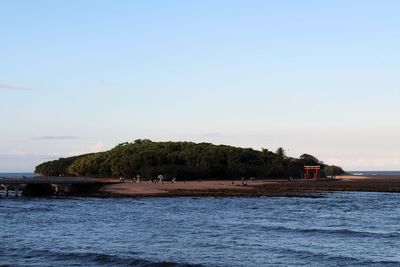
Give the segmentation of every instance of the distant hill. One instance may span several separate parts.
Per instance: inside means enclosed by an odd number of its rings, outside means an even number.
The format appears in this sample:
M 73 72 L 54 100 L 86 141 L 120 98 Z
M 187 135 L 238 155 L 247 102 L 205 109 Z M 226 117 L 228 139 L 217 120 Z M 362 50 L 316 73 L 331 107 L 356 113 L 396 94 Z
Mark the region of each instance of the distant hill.
M 340 167 L 327 165 L 310 155 L 305 154 L 298 158 L 287 158 L 283 149 L 279 148 L 276 153 L 264 149 L 260 151 L 249 148 L 242 148 L 224 145 L 214 145 L 210 143 L 176 142 L 155 142 L 145 139 L 141 139 L 130 143 L 123 143 L 108 151 L 58 159 L 40 164 L 35 168 L 35 172 L 47 176 L 69 175 L 97 177 L 133 177 L 140 174 L 143 178 L 149 178 L 161 174 L 171 177 L 176 177 L 181 180 L 210 179 L 231 179 L 243 177 L 270 178 L 298 178 L 302 176 L 304 165 L 321 165 L 322 175 L 337 175 L 345 173 Z

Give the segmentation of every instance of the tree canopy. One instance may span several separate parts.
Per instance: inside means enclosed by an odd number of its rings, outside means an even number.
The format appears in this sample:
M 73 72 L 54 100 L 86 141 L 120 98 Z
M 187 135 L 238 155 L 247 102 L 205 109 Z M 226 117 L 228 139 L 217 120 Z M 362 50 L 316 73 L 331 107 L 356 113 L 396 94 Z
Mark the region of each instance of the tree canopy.
M 315 157 L 305 154 L 298 159 L 285 157 L 283 148 L 278 149 L 277 154 L 264 149 L 260 151 L 249 148 L 242 148 L 224 145 L 215 145 L 208 143 L 178 142 L 153 142 L 147 139 L 140 139 L 130 143 L 121 143 L 109 151 L 87 154 L 75 157 L 62 158 L 40 164 L 35 168 L 35 172 L 48 176 L 68 175 L 98 177 L 132 177 L 139 175 L 145 178 L 150 178 L 160 174 L 184 180 L 207 179 L 233 179 L 243 177 L 270 178 L 302 177 L 304 165 L 309 164 L 313 161 L 320 163 Z M 337 175 L 345 172 L 339 167 L 320 164 L 322 171 L 322 175 Z

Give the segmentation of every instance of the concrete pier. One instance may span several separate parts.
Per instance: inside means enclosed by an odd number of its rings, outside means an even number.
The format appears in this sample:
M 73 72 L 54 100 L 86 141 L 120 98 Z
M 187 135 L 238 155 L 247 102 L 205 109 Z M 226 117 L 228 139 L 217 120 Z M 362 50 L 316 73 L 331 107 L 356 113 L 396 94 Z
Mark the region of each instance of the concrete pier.
M 4 197 L 9 197 L 9 195 L 10 185 L 8 185 L 0 184 L 0 190 L 3 189 L 4 191 Z M 11 189 L 15 190 L 14 191 L 14 196 L 17 198 L 19 195 L 19 186 L 17 185 L 11 185 Z
M 19 196 L 19 190 L 22 190 L 22 195 L 36 196 L 45 195 L 50 195 L 54 194 L 57 195 L 62 194 L 60 195 L 68 194 L 74 192 L 74 193 L 87 190 L 93 190 L 94 182 L 92 178 L 84 177 L 49 177 L 39 176 L 41 177 L 29 178 L 24 177 L 20 178 L 12 178 L 0 177 L 0 190 L 4 187 L 4 196 L 7 197 L 9 196 L 9 189 L 15 189 L 14 194 L 15 198 Z
M 52 185 L 54 189 L 54 194 L 57 195 L 59 194 L 59 186 L 57 185 Z

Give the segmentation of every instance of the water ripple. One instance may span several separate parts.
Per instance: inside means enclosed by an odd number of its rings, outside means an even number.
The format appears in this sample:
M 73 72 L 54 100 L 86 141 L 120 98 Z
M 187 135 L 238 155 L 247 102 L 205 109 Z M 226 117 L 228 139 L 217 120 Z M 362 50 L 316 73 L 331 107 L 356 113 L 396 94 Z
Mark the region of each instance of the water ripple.
M 400 265 L 400 235 L 398 222 L 400 218 L 399 198 L 397 194 L 362 192 L 339 192 L 327 194 L 324 198 L 317 199 L 276 197 L 246 198 L 146 198 L 142 199 L 52 198 L 40 198 L 0 199 L 0 241 L 0 264 L 24 266 L 235 266 L 336 266 L 341 265 L 364 266 L 387 266 Z

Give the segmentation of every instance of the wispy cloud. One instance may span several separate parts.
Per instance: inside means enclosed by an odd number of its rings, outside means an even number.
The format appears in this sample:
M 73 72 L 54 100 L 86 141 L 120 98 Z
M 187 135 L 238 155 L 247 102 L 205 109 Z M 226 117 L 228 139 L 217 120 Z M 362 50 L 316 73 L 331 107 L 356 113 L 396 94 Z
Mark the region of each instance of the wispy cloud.
M 92 146 L 88 149 L 83 149 L 78 151 L 74 151 L 69 153 L 69 156 L 75 156 L 84 154 L 91 153 L 99 152 L 103 150 L 104 145 L 102 141 L 103 140 L 98 140 L 98 142 L 94 145 Z
M 104 145 L 102 141 L 103 140 L 99 140 L 95 145 L 91 147 L 91 152 L 99 152 L 103 149 Z
M 21 150 L 14 149 L 11 151 L 11 155 L 17 156 L 21 156 L 27 154 L 25 152 Z
M 352 156 L 347 155 L 339 157 L 335 156 L 327 158 L 326 163 L 330 165 L 335 165 L 340 166 L 346 170 L 350 171 L 354 171 L 361 170 L 359 171 L 378 170 L 398 170 L 400 161 L 400 153 L 397 152 L 393 154 L 388 154 L 380 156 Z
M 78 137 L 76 136 L 40 136 L 42 137 L 33 138 L 33 140 L 65 140 L 78 139 Z
M 3 84 L 0 83 L 0 89 L 16 90 L 29 91 L 33 89 L 21 87 L 11 85 Z

